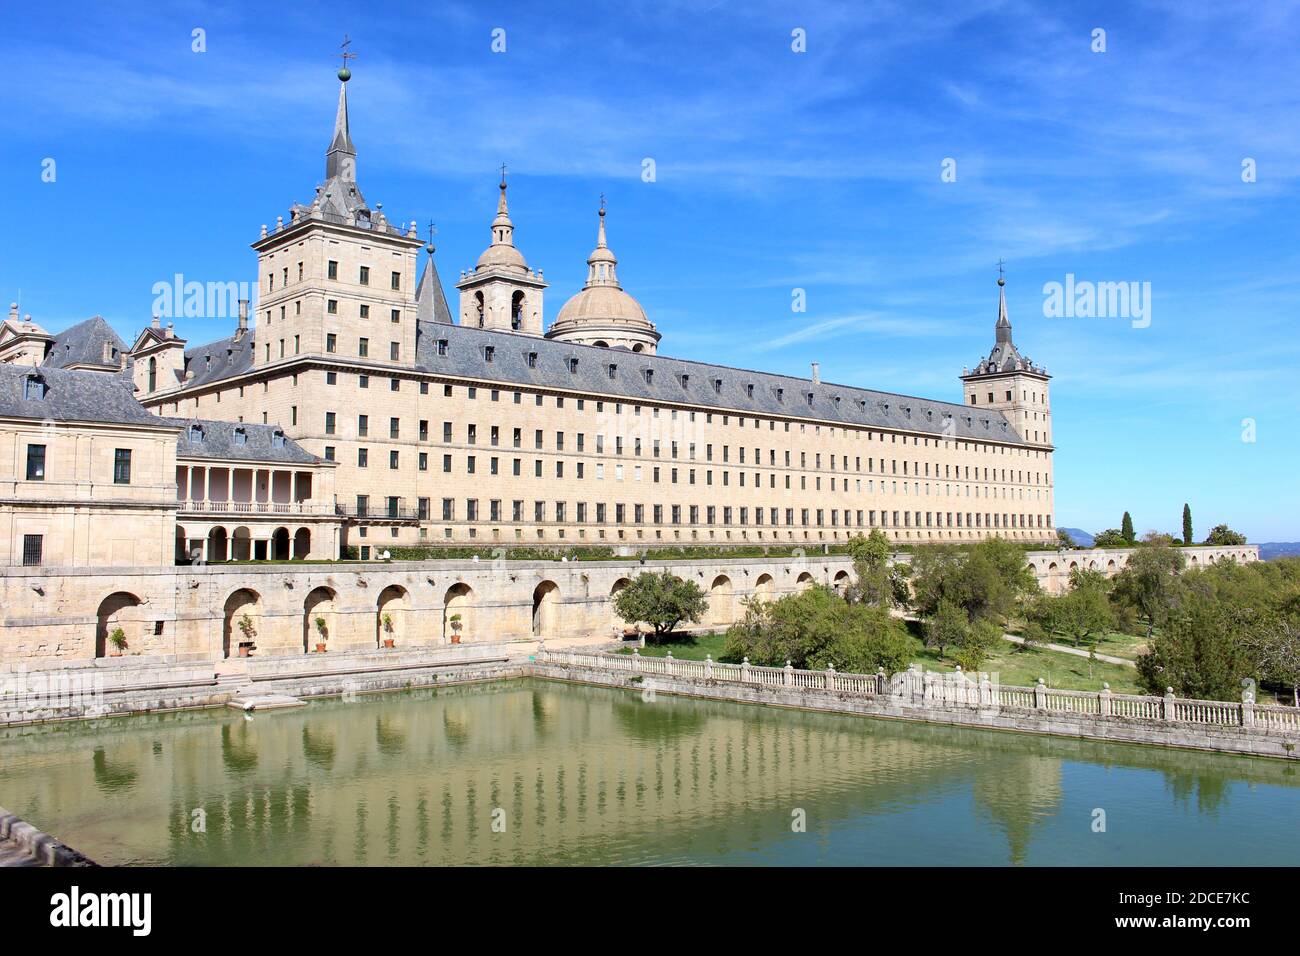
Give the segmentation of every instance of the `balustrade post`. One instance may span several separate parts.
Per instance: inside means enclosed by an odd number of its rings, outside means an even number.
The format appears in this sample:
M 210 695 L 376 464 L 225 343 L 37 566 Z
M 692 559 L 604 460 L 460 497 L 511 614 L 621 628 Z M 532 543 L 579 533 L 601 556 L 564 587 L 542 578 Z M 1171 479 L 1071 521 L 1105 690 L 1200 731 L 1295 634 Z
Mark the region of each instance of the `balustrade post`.
M 745 656 L 742 661 L 741 670 L 741 682 L 745 683 L 749 682 L 750 676 L 750 664 L 747 656 Z
M 876 675 L 876 691 L 877 695 L 883 695 L 886 688 L 887 677 L 883 667 L 879 667 Z
M 1105 718 L 1111 716 L 1112 708 L 1112 703 L 1111 699 L 1112 695 L 1108 682 L 1103 682 L 1102 690 L 1098 693 L 1098 710 L 1099 716 Z
M 706 654 L 706 659 L 704 668 L 706 680 L 713 680 L 713 661 L 710 654 Z
M 1047 701 L 1046 688 L 1044 679 L 1040 677 L 1037 682 L 1034 688 L 1034 705 L 1036 709 L 1047 709 Z
M 632 653 L 632 665 L 631 669 L 635 672 L 639 672 L 641 659 L 639 652 L 639 648 L 633 646 Z
M 828 664 L 828 666 L 825 678 L 825 689 L 829 691 L 834 690 L 834 679 L 836 672 L 833 664 Z
M 1175 698 L 1172 687 L 1167 687 L 1163 700 L 1163 704 L 1162 715 L 1164 720 L 1171 721 L 1174 719 L 1174 704 Z
M 1253 684 L 1249 684 L 1243 687 L 1241 706 L 1240 712 L 1241 716 L 1241 725 L 1244 727 L 1251 727 L 1255 726 L 1255 697 Z
M 791 661 L 788 659 L 783 671 L 783 683 L 785 686 L 789 686 L 793 684 L 793 669 Z
M 665 668 L 668 676 L 672 676 L 673 672 L 673 665 L 674 659 L 670 649 L 666 654 L 665 661 Z
M 922 692 L 922 703 L 928 706 L 933 705 L 934 691 L 934 681 L 933 676 L 930 672 L 922 670 L 921 674 Z
M 993 695 L 993 691 L 990 677 L 987 672 L 979 672 L 978 677 L 979 686 L 978 689 L 978 697 L 980 705 L 986 707 L 993 706 L 994 702 Z

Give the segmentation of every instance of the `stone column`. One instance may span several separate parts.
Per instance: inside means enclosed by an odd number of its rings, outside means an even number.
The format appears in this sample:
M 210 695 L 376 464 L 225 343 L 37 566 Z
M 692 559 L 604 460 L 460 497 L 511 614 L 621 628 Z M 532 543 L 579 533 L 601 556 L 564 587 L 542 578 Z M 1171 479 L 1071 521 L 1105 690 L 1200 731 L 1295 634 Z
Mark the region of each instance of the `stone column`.
M 226 493 L 227 509 L 231 510 L 231 505 L 233 502 L 233 480 L 234 466 L 228 466 L 226 471 L 227 475 L 226 488 Z
M 1103 682 L 1103 686 L 1101 691 L 1098 696 L 1099 708 L 1099 716 L 1103 718 L 1111 716 L 1112 693 L 1111 693 L 1108 682 Z
M 791 660 L 788 660 L 783 670 L 783 686 L 791 686 L 793 683 L 793 669 Z
M 1167 687 L 1163 700 L 1163 704 L 1162 715 L 1164 720 L 1169 721 L 1174 720 L 1174 705 L 1175 697 L 1171 687 Z
M 1035 709 L 1046 709 L 1047 705 L 1046 696 L 1046 688 L 1044 679 L 1040 677 L 1037 682 L 1034 688 Z
M 825 676 L 825 689 L 829 691 L 834 691 L 834 680 L 836 672 L 833 664 L 829 664 Z
M 666 654 L 665 661 L 666 674 L 671 677 L 673 673 L 673 664 L 674 660 L 670 649 Z
M 706 659 L 704 668 L 705 672 L 705 680 L 713 680 L 713 661 L 710 654 L 706 654 Z
M 1241 708 L 1241 722 L 1243 727 L 1255 727 L 1255 696 L 1253 683 L 1243 688 Z
M 745 656 L 742 661 L 741 670 L 741 682 L 745 683 L 749 682 L 750 676 L 750 664 L 747 656 Z

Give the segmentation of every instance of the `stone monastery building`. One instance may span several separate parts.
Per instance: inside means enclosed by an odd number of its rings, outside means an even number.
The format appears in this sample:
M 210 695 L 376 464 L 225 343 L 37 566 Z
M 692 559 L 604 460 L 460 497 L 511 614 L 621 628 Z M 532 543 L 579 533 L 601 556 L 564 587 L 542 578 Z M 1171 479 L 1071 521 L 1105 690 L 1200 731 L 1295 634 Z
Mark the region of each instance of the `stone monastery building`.
M 395 545 L 657 546 L 831 544 L 876 527 L 901 543 L 1001 537 L 1054 544 L 1049 376 L 1015 346 L 1001 286 L 993 350 L 964 374 L 961 404 L 834 384 L 793 377 L 667 357 L 654 323 L 621 282 L 601 208 L 585 285 L 548 322 L 543 306 L 547 284 L 515 244 L 504 175 L 489 243 L 473 269 L 459 276 L 457 310 L 448 306 L 432 255 L 410 224 L 392 222 L 362 196 L 348 120 L 347 71 L 340 71 L 338 108 L 322 186 L 255 241 L 259 294 L 227 338 L 195 346 L 155 319 L 128 348 L 99 317 L 53 336 L 12 308 L 0 338 L 0 441 L 4 443 L 0 565 L 141 565 L 204 559 L 335 558 L 346 544 L 368 559 Z

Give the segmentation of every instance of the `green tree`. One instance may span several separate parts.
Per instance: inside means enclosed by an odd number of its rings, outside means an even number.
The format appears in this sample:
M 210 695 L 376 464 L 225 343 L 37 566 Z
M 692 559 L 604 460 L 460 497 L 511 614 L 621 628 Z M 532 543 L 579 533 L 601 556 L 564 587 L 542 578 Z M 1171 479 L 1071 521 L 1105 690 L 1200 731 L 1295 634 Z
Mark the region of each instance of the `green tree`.
M 1125 541 L 1132 545 L 1136 540 L 1136 536 L 1132 519 L 1129 512 L 1125 511 L 1122 518 L 1121 533 Z
M 999 647 L 1003 641 L 1003 629 L 990 620 L 979 620 L 967 628 L 954 658 L 964 671 L 971 672 L 978 671 L 993 650 Z
M 1247 543 L 1246 536 L 1232 530 L 1225 524 L 1215 525 L 1205 540 L 1206 545 L 1225 546 L 1243 545 Z
M 784 666 L 788 660 L 797 668 L 824 669 L 832 665 L 842 671 L 870 673 L 883 666 L 890 674 L 907 666 L 913 646 L 901 621 L 880 606 L 862 603 L 850 604 L 826 586 L 818 585 L 771 602 L 746 601 L 744 618 L 727 631 L 724 655 L 730 661 L 748 657 L 751 663 L 767 666 Z
M 862 602 L 888 608 L 906 603 L 908 592 L 904 567 L 889 564 L 892 548 L 887 536 L 879 529 L 873 529 L 868 536 L 856 534 L 848 541 L 848 551 L 853 561 L 856 580 L 845 596 L 852 602 Z
M 1113 592 L 1118 600 L 1138 608 L 1147 621 L 1147 639 L 1151 638 L 1155 628 L 1168 606 L 1175 578 L 1185 567 L 1185 556 L 1167 544 L 1152 543 L 1133 551 L 1125 567 L 1114 580 Z
M 1159 634 L 1151 641 L 1149 650 L 1137 658 L 1139 681 L 1150 693 L 1161 694 L 1170 686 L 1180 696 L 1200 699 L 1239 700 L 1243 681 L 1257 670 L 1250 652 L 1249 634 L 1261 624 L 1257 612 L 1222 602 L 1207 587 L 1185 587 L 1179 594 L 1178 606 L 1170 610 Z
M 1093 546 L 1097 548 L 1121 548 L 1130 546 L 1132 542 L 1126 538 L 1121 530 L 1117 529 L 1108 529 L 1094 536 L 1094 542 Z
M 1189 546 L 1193 544 L 1193 527 L 1191 514 L 1189 504 L 1185 503 L 1182 516 L 1182 540 L 1183 544 Z
M 949 646 L 960 646 L 965 642 L 970 625 L 966 611 L 954 602 L 946 600 L 941 600 L 934 614 L 925 621 L 923 628 L 923 642 L 926 647 L 937 648 L 941 658 Z
M 674 631 L 680 623 L 700 621 L 708 606 L 707 596 L 695 581 L 681 581 L 667 571 L 659 573 L 643 572 L 632 580 L 615 598 L 615 610 L 626 623 L 646 622 L 653 627 L 656 642 Z
M 1057 534 L 1057 543 L 1060 548 L 1071 549 L 1077 549 L 1079 546 L 1069 533 L 1063 529 L 1058 529 Z
M 1271 615 L 1246 636 L 1247 649 L 1255 661 L 1258 672 L 1263 681 L 1285 687 L 1290 691 L 1294 706 L 1300 707 L 1300 617 L 1277 615 Z

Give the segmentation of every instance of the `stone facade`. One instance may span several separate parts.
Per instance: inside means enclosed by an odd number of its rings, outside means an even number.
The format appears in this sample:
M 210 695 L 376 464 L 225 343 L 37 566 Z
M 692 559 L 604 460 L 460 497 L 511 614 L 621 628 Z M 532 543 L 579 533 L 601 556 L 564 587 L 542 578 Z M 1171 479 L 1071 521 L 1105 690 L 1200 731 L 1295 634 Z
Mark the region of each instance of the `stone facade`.
M 0 568 L 0 666 L 54 666 L 112 655 L 106 638 L 119 626 L 127 636 L 126 656 L 154 660 L 214 662 L 239 655 L 241 643 L 253 643 L 255 655 L 265 657 L 303 655 L 323 643 L 329 651 L 356 652 L 381 649 L 387 640 L 404 649 L 445 646 L 453 641 L 452 615 L 460 614 L 462 644 L 543 639 L 603 640 L 622 632 L 624 626 L 614 613 L 612 597 L 642 570 L 664 570 L 697 583 L 709 594 L 710 607 L 703 626 L 725 627 L 743 615 L 743 598 L 773 599 L 818 583 L 842 590 L 852 579 L 851 561 L 840 554 L 811 556 L 638 562 L 454 561 L 262 565 L 210 565 L 121 569 L 43 568 Z M 1188 548 L 1190 566 L 1225 558 L 1243 562 L 1259 559 L 1255 545 L 1230 548 Z M 1130 551 L 1067 551 L 1068 561 L 1116 572 Z M 1062 558 L 1056 552 L 1030 552 L 1028 559 L 1045 588 L 1053 589 Z M 250 636 L 240 627 L 246 616 Z

